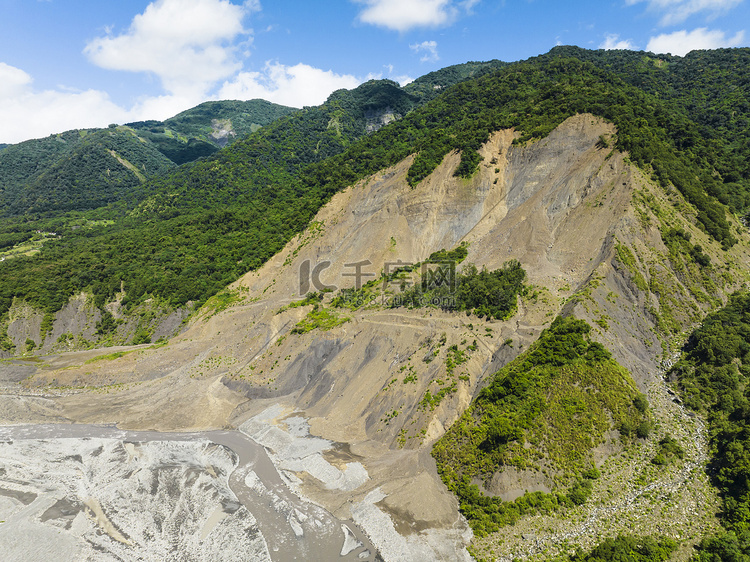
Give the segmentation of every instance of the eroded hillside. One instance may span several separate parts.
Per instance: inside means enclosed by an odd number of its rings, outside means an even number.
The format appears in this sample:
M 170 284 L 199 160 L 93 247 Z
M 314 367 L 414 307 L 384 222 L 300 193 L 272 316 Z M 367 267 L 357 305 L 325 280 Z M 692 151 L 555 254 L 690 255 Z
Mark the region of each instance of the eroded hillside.
M 477 552 L 508 558 L 556 553 L 572 544 L 586 545 L 623 530 L 644 534 L 654 533 L 665 508 L 682 513 L 673 527 L 657 529 L 689 544 L 714 525 L 714 504 L 701 469 L 705 452 L 698 421 L 688 418 L 663 385 L 660 369 L 671 357 L 681 333 L 746 280 L 747 234 L 733 223 L 739 243 L 727 251 L 696 227 L 694 212 L 675 190 L 663 190 L 613 147 L 614 126 L 588 114 L 571 117 L 542 140 L 514 145 L 514 131 L 496 131 L 482 148 L 480 170 L 468 180 L 453 176 L 461 156 L 451 152 L 432 174 L 413 188 L 406 182 L 411 157 L 335 195 L 309 226 L 257 272 L 249 273 L 211 300 L 191 320 L 187 330 L 163 345 L 50 355 L 33 362 L 7 359 L 2 366 L 5 386 L 17 396 L 0 396 L 5 422 L 67 421 L 116 424 L 133 429 L 185 430 L 238 426 L 272 451 L 295 487 L 339 516 L 359 522 L 387 560 L 468 559 L 469 528 L 458 512 L 458 503 L 441 482 L 430 454 L 432 445 L 465 410 L 498 369 L 525 351 L 560 313 L 585 319 L 594 327 L 593 334 L 632 375 L 634 387 L 648 397 L 657 427 L 650 438 L 623 442 L 613 426 L 591 455 L 602 474 L 588 503 L 554 514 L 523 520 L 474 544 Z M 494 270 L 515 259 L 524 267 L 528 289 L 519 297 L 516 314 L 504 321 L 430 308 L 393 307 L 377 299 L 363 306 L 333 306 L 340 290 L 375 279 L 395 267 L 425 261 L 433 252 L 465 245 L 468 252 L 463 263 Z M 515 498 L 526 490 L 554 490 L 563 483 L 551 475 L 509 469 L 499 476 L 493 492 Z M 301 457 L 287 439 L 299 436 L 298 424 L 284 422 L 292 415 L 308 420 L 310 434 L 332 441 L 331 447 Z M 686 451 L 684 458 L 658 471 L 649 463 L 666 432 L 678 440 Z M 309 291 L 322 291 L 322 301 L 301 301 Z

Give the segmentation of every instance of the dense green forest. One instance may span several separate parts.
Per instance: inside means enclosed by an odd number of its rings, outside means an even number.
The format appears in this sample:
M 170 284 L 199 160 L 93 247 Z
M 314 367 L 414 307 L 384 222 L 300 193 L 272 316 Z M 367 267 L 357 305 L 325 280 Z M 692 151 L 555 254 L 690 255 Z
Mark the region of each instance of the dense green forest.
M 592 480 L 598 478 L 598 472 L 593 465 L 589 451 L 602 440 L 612 421 L 625 438 L 647 435 L 650 428 L 645 398 L 637 392 L 628 373 L 614 361 L 606 348 L 589 338 L 590 326 L 582 320 L 558 317 L 530 348 L 494 375 L 490 383 L 432 449 L 438 470 L 447 487 L 458 496 L 460 509 L 479 536 L 495 531 L 525 515 L 550 512 L 565 506 L 584 503 L 591 491 Z M 507 466 L 523 469 L 533 468 L 546 459 L 557 467 L 559 481 L 570 485 L 568 493 L 529 493 L 510 503 L 482 493 L 474 480 L 489 481 L 494 473 Z
M 688 117 L 696 126 L 690 131 L 676 131 L 675 148 L 693 152 L 691 157 L 702 159 L 717 171 L 722 181 L 709 185 L 709 192 L 734 210 L 745 210 L 750 204 L 750 193 L 747 188 L 750 170 L 750 49 L 695 50 L 682 57 L 625 51 L 591 51 L 574 47 L 557 47 L 550 53 L 574 57 L 591 63 L 604 70 L 615 72 L 627 82 L 653 96 L 659 97 L 669 109 Z
M 297 109 L 272 103 L 261 99 L 246 101 L 234 101 L 228 100 L 203 103 L 164 121 L 164 130 L 176 132 L 185 137 L 198 139 L 224 146 L 244 137 L 260 128 L 296 111 Z M 218 141 L 212 134 L 214 130 L 213 121 L 225 122 L 230 125 L 235 134 L 224 141 Z M 128 125 L 134 127 L 132 123 Z
M 0 156 L 0 213 L 7 218 L 20 216 L 41 217 L 58 216 L 66 212 L 96 209 L 116 202 L 147 178 L 162 174 L 174 167 L 172 162 L 152 145 L 142 142 L 134 131 L 112 129 L 92 131 L 72 131 L 40 141 L 29 141 L 8 147 Z
M 156 121 L 144 121 L 125 124 L 136 131 L 138 136 L 149 141 L 163 154 L 176 164 L 184 164 L 215 153 L 222 148 L 297 110 L 292 108 L 271 103 L 264 100 L 234 101 L 224 101 L 206 102 L 179 114 L 162 122 Z M 223 129 L 227 130 L 225 134 L 217 133 Z
M 133 123 L 123 126 L 112 125 L 108 128 L 75 130 L 7 146 L 0 156 L 0 215 L 9 220 L 13 217 L 24 217 L 24 222 L 41 217 L 59 216 L 71 210 L 92 210 L 115 203 L 136 186 L 150 178 L 164 174 L 178 165 L 213 154 L 228 142 L 247 135 L 296 110 L 261 100 L 207 102 L 163 122 L 151 121 Z M 214 124 L 232 129 L 233 134 L 221 139 L 213 138 Z
M 543 137 L 568 116 L 588 111 L 612 121 L 618 128 L 616 147 L 630 152 L 630 158 L 663 184 L 673 183 L 696 208 L 700 225 L 726 248 L 735 243 L 722 201 L 734 212 L 746 211 L 750 183 L 746 157 L 747 143 L 739 132 L 749 116 L 743 101 L 748 99 L 748 49 L 716 51 L 667 60 L 645 53 L 555 49 L 546 55 L 513 64 L 491 63 L 449 69 L 404 88 L 390 81 L 371 81 L 352 91 L 336 91 L 325 104 L 285 116 L 218 153 L 131 188 L 118 204 L 100 210 L 95 218 L 114 217 L 114 224 L 83 229 L 61 229 L 62 239 L 46 242 L 38 256 L 6 260 L 0 269 L 0 314 L 6 310 L 15 295 L 47 310 L 57 309 L 71 293 L 91 289 L 100 303 L 111 297 L 123 281 L 132 302 L 152 293 L 175 305 L 204 300 L 243 272 L 260 266 L 311 220 L 318 208 L 346 185 L 417 153 L 407 179 L 416 188 L 450 150 L 462 151 L 456 175 L 471 176 L 481 158 L 476 151 L 493 131 L 511 126 L 522 132 L 519 143 Z M 404 117 L 366 137 L 367 112 L 388 108 Z M 706 135 L 713 109 L 724 103 L 723 91 L 737 108 L 723 127 Z M 34 222 L 25 217 L 3 226 L 1 234 L 15 235 L 30 230 Z M 703 73 L 683 70 L 683 64 L 701 66 Z
M 685 405 L 706 415 L 708 425 L 711 460 L 709 466 L 709 473 L 722 498 L 723 506 L 721 517 L 726 533 L 718 537 L 706 538 L 700 545 L 699 560 L 706 561 L 730 560 L 746 560 L 750 554 L 750 431 L 750 387 L 750 295 L 742 293 L 733 296 L 726 307 L 709 315 L 700 327 L 691 334 L 682 357 L 669 374 L 679 384 Z
M 660 562 L 669 560 L 672 553 L 677 549 L 677 544 L 670 539 L 658 539 L 647 537 L 617 536 L 619 537 L 606 539 L 589 552 L 579 552 L 567 559 L 573 562 Z
M 417 96 L 423 103 L 439 96 L 447 88 L 465 80 L 478 78 L 506 66 L 511 63 L 494 60 L 484 62 L 472 61 L 443 68 L 420 77 L 405 86 L 404 90 L 411 94 Z

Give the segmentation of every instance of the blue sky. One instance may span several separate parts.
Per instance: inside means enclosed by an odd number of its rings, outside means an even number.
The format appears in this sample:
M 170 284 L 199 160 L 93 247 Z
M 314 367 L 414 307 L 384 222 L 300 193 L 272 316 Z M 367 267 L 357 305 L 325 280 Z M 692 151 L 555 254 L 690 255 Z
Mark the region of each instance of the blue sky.
M 13 143 L 66 130 L 146 119 L 164 119 L 206 100 L 262 98 L 296 107 L 321 104 L 334 89 L 354 87 L 369 78 L 390 78 L 403 83 L 436 69 L 470 60 L 520 60 L 543 53 L 560 43 L 590 48 L 625 48 L 683 55 L 691 49 L 750 46 L 750 0 L 615 0 L 566 2 L 547 0 L 201 0 L 0 0 L 0 143 Z

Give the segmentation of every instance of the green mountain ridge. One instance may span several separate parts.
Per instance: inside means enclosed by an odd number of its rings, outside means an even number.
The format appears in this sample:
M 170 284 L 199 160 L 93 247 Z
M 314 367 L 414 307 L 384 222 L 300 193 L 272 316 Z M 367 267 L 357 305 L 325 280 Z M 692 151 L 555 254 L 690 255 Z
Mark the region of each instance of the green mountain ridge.
M 163 122 L 155 121 L 138 122 L 120 126 L 112 125 L 106 129 L 85 129 L 68 131 L 41 139 L 35 139 L 12 145 L 6 145 L 0 156 L 0 216 L 11 217 L 26 215 L 37 216 L 56 216 L 72 210 L 92 210 L 117 202 L 130 190 L 147 179 L 161 175 L 178 165 L 214 154 L 222 147 L 296 110 L 261 100 L 244 101 L 207 102 Z
M 699 119 L 706 117 L 706 107 L 685 101 L 717 85 L 715 80 L 692 80 L 683 92 L 681 65 L 699 64 L 720 77 L 723 90 L 747 99 L 747 49 L 723 50 L 664 60 L 646 53 L 590 51 L 558 47 L 547 54 L 517 63 L 470 63 L 426 76 L 403 88 L 391 81 L 371 81 L 351 91 L 335 91 L 324 105 L 289 114 L 210 157 L 185 165 L 145 183 L 132 182 L 118 205 L 102 215 L 118 217 L 113 224 L 81 232 L 62 229 L 62 239 L 46 243 L 38 256 L 7 261 L 1 270 L 0 313 L 6 311 L 15 297 L 52 312 L 78 291 L 91 291 L 100 306 L 124 286 L 130 303 L 155 295 L 174 307 L 193 301 L 203 302 L 242 273 L 260 266 L 307 224 L 314 214 L 332 195 L 357 180 L 415 154 L 409 173 L 410 184 L 417 185 L 454 149 L 462 155 L 456 175 L 470 177 L 481 160 L 476 151 L 494 130 L 513 127 L 524 133 L 518 142 L 541 138 L 569 116 L 587 111 L 615 122 L 618 138 L 601 142 L 625 151 L 664 186 L 674 185 L 696 209 L 698 223 L 727 248 L 734 243 L 722 200 L 735 212 L 745 212 L 750 187 L 746 168 L 721 174 L 745 155 L 746 145 L 721 130 L 710 136 L 703 134 L 703 125 L 691 119 L 690 107 Z M 367 136 L 368 113 L 380 111 L 399 114 L 403 117 Z M 740 110 L 733 116 L 732 132 L 748 117 Z M 59 149 L 50 139 L 44 146 L 52 159 Z M 717 95 L 707 93 L 700 99 L 715 100 Z M 11 239 L 19 233 L 5 229 Z M 113 264 L 113 255 L 123 258 Z
M 151 142 L 166 156 L 176 164 L 180 165 L 212 154 L 224 147 L 254 132 L 280 118 L 298 110 L 258 99 L 248 101 L 223 101 L 205 102 L 164 121 L 147 121 L 128 123 L 125 126 L 136 130 L 140 136 Z
M 0 204 L 6 216 L 12 217 L 22 215 L 54 216 L 70 211 L 91 210 L 117 202 L 128 192 L 148 178 L 168 172 L 175 165 L 151 144 L 143 142 L 133 130 L 105 129 L 92 131 L 70 131 L 49 139 L 45 142 L 31 141 L 12 146 L 4 151 L 0 160 L 0 166 L 15 173 L 5 173 L 0 191 Z
M 82 201 L 80 210 L 42 220 L 21 216 L 0 231 L 0 250 L 42 225 L 56 226 L 37 254 L 0 262 L 0 353 L 19 362 L 40 347 L 44 353 L 156 341 L 158 345 L 93 357 L 96 351 L 58 356 L 27 367 L 26 386 L 107 390 L 98 400 L 62 397 L 71 421 L 105 419 L 148 425 L 165 411 L 166 428 L 193 422 L 199 408 L 213 424 L 244 422 L 262 398 L 314 419 L 315 435 L 341 443 L 336 461 L 362 459 L 374 486 L 389 484 L 381 505 L 415 541 L 422 489 L 432 474 L 421 459 L 431 452 L 454 503 L 475 531 L 472 553 L 478 561 L 513 555 L 576 560 L 743 560 L 750 551 L 750 464 L 747 449 L 750 298 L 730 293 L 748 284 L 748 230 L 737 220 L 750 209 L 747 130 L 750 117 L 750 48 L 695 52 L 685 57 L 561 48 L 519 63 L 466 63 L 420 79 L 405 87 L 383 79 L 333 93 L 323 105 L 287 114 L 213 154 L 143 179 L 126 145 L 106 144 L 120 138 L 154 148 L 126 126 L 89 134 L 77 141 L 76 159 L 108 156 L 137 179 L 123 189 L 116 183 L 101 201 L 77 199 L 73 165 L 44 168 L 39 177 L 72 178 L 58 200 Z M 344 272 L 356 256 L 372 257 L 372 280 L 360 288 L 320 289 L 300 296 L 302 275 L 316 258 Z M 429 285 L 465 259 L 454 286 L 459 303 L 440 305 L 448 289 Z M 43 211 L 59 206 L 28 189 L 18 204 Z M 86 316 L 86 337 L 61 330 L 61 317 Z M 329 487 L 314 499 L 340 506 L 346 502 Z M 39 162 L 53 162 L 60 147 L 49 142 Z M 410 469 L 408 489 L 389 485 Z M 639 532 L 641 537 L 608 535 L 612 529 Z M 394 272 L 387 268 L 402 257 L 413 261 Z M 670 371 L 662 370 L 681 350 L 682 358 Z M 701 321 L 683 349 L 681 337 Z M 358 502 L 373 490 L 359 488 Z
M 99 305 L 116 293 L 124 280 L 128 288 L 128 303 L 154 293 L 176 307 L 191 301 L 204 301 L 246 270 L 259 267 L 299 231 L 333 191 L 320 193 L 320 186 L 309 189 L 298 181 L 302 170 L 342 152 L 366 134 L 379 112 L 390 112 L 402 117 L 420 104 L 420 99 L 388 80 L 367 82 L 354 90 L 334 92 L 324 105 L 293 113 L 235 143 L 210 158 L 178 167 L 173 173 L 133 187 L 124 195 L 118 209 L 103 209 L 91 218 L 116 218 L 115 224 L 84 231 L 67 229 L 61 220 L 44 228 L 63 232 L 63 240 L 45 243 L 40 256 L 6 261 L 5 280 L 0 286 L 0 310 L 7 310 L 15 296 L 24 298 L 51 311 L 61 307 L 69 295 L 79 292 L 78 287 L 93 291 Z M 479 69 L 493 66 L 473 64 L 466 73 L 453 68 L 446 76 L 435 72 L 426 84 L 463 78 Z M 6 239 L 15 240 L 21 230 L 28 232 L 37 225 L 27 222 L 6 227 Z M 31 282 L 35 286 L 21 295 L 14 287 Z M 119 254 L 124 260 L 112 265 L 111 256 Z M 378 163 L 368 162 L 368 170 Z
M 0 160 L 0 211 L 7 216 L 59 213 L 71 210 L 89 210 L 114 202 L 142 179 L 135 175 L 110 179 L 112 168 L 100 146 L 97 154 L 95 138 L 100 139 L 104 148 L 111 151 L 113 145 L 127 145 L 128 161 L 148 179 L 165 173 L 172 164 L 180 165 L 208 156 L 280 118 L 299 110 L 262 100 L 230 101 L 204 102 L 165 121 L 154 120 L 133 122 L 103 130 L 75 130 L 15 144 L 0 144 L 0 149 L 9 148 Z M 392 92 L 376 95 L 367 101 L 356 100 L 362 107 L 352 107 L 347 91 L 334 92 L 328 102 L 340 102 L 342 111 L 352 110 L 357 113 L 355 129 L 366 128 L 367 112 L 389 108 L 399 118 L 418 105 L 439 95 L 441 89 L 463 80 L 486 73 L 504 63 L 491 61 L 487 63 L 468 63 L 454 66 L 420 77 L 402 90 L 394 81 L 389 83 L 401 93 L 395 97 Z M 85 181 L 90 189 L 104 192 L 91 198 L 59 193 L 61 180 L 63 184 Z M 150 147 L 137 147 L 136 139 Z M 96 177 L 102 173 L 108 174 L 108 178 Z M 154 147 L 163 157 L 153 154 Z M 362 132 L 349 133 L 357 137 Z M 79 146 L 86 136 L 88 141 Z

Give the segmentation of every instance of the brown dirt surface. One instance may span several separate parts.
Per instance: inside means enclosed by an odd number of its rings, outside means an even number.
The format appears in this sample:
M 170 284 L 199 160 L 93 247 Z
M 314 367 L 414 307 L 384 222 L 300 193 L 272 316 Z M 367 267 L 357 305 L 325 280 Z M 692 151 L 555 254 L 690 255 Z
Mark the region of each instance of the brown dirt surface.
M 19 392 L 47 392 L 53 405 L 44 414 L 85 423 L 116 423 L 131 429 L 191 430 L 239 425 L 274 405 L 308 419 L 311 434 L 340 444 L 364 466 L 371 480 L 352 492 L 333 491 L 302 472 L 297 475 L 301 491 L 339 516 L 350 516 L 376 490 L 386 495 L 374 505 L 389 515 L 399 533 L 427 539 L 430 529 L 453 530 L 460 520 L 456 501 L 440 481 L 428 450 L 470 403 L 492 374 L 534 342 L 541 330 L 562 312 L 573 313 L 595 325 L 597 337 L 632 374 L 639 388 L 656 397 L 660 366 L 677 334 L 747 279 L 748 246 L 745 242 L 725 253 L 694 226 L 690 212 L 678 195 L 655 186 L 621 154 L 597 147 L 599 135 L 615 136 L 612 125 L 586 114 L 569 118 L 543 141 L 513 146 L 513 131 L 497 131 L 483 148 L 480 170 L 468 181 L 452 176 L 460 155 L 450 153 L 432 175 L 412 189 L 405 181 L 411 158 L 337 194 L 316 216 L 315 222 L 258 271 L 248 273 L 229 287 L 236 301 L 221 312 L 206 308 L 194 315 L 187 329 L 164 346 L 108 349 L 46 357 L 13 386 Z M 389 309 L 378 306 L 334 312 L 349 320 L 332 329 L 295 334 L 290 331 L 311 309 L 311 305 L 278 311 L 299 298 L 302 264 L 331 263 L 320 275 L 322 283 L 340 288 L 354 285 L 349 264 L 370 260 L 364 271 L 378 275 L 386 263 L 422 261 L 436 250 L 453 248 L 468 242 L 467 262 L 494 270 L 510 259 L 519 259 L 536 291 L 520 300 L 518 313 L 507 321 L 490 321 L 433 309 Z M 659 235 L 659 225 L 684 227 L 714 260 L 713 275 L 708 277 L 670 262 Z M 595 538 L 625 527 L 636 533 L 655 529 L 641 514 L 653 509 L 653 503 L 626 502 L 622 515 L 570 534 L 570 544 L 588 544 Z M 455 372 L 456 387 L 433 409 L 419 406 L 424 394 L 447 386 L 446 353 L 451 344 L 465 347 L 476 339 L 478 346 Z M 622 484 L 626 469 L 613 469 L 597 490 L 593 506 L 614 505 L 636 489 Z M 507 553 L 542 554 L 549 545 L 522 550 L 519 529 L 557 528 L 548 520 L 534 519 L 494 537 Z M 644 465 L 650 443 L 638 454 L 603 445 L 596 455 L 603 467 L 616 466 L 631 454 L 630 468 Z M 711 527 L 713 504 L 708 500 L 695 506 L 695 525 L 684 524 L 683 539 Z M 508 489 L 543 489 L 549 482 L 507 473 Z M 681 510 L 701 472 L 695 474 L 673 485 Z M 677 405 L 661 401 L 656 412 L 659 420 L 671 419 Z M 680 308 L 664 308 L 666 287 L 680 295 Z M 630 248 L 637 261 L 629 266 L 618 259 L 618 245 Z M 571 524 L 587 520 L 588 510 L 569 514 Z M 636 285 L 634 271 L 646 280 L 645 290 Z M 675 331 L 662 329 L 668 312 Z M 697 444 L 691 458 L 699 459 L 703 445 Z M 642 202 L 655 200 L 660 213 Z M 684 425 L 674 421 L 673 436 Z M 406 372 L 416 377 L 404 383 Z

